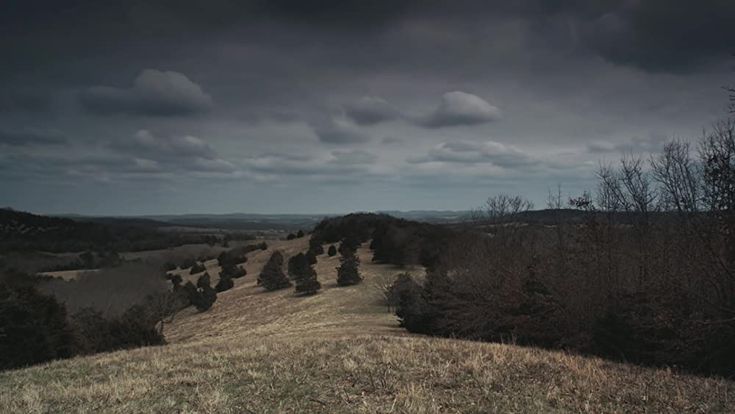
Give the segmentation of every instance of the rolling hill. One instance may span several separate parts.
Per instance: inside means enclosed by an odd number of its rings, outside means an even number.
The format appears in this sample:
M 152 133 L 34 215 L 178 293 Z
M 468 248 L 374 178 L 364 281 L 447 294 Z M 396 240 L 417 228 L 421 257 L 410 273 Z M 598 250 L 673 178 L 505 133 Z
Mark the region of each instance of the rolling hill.
M 358 286 L 343 288 L 335 286 L 338 258 L 319 255 L 316 268 L 323 290 L 315 296 L 295 298 L 291 289 L 266 293 L 254 283 L 258 273 L 274 249 L 281 249 L 288 255 L 308 249 L 307 238 L 269 243 L 269 250 L 251 252 L 246 266 L 248 275 L 236 281 L 236 287 L 220 294 L 211 311 L 198 313 L 191 309 L 183 310 L 165 330 L 169 345 L 83 357 L 0 373 L 0 412 L 87 412 L 330 413 L 645 412 L 735 412 L 735 381 L 677 374 L 669 370 L 646 368 L 532 348 L 410 335 L 402 329 L 384 304 L 381 289 L 396 273 L 407 270 L 371 263 L 371 252 L 364 248 L 359 251 L 364 282 Z

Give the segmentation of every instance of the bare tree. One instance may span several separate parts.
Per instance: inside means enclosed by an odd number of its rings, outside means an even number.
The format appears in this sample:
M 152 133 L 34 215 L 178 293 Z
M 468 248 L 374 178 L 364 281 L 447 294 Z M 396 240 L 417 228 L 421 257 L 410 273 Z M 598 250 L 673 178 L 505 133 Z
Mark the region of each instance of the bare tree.
M 651 211 L 654 207 L 656 199 L 656 194 L 652 187 L 649 173 L 643 170 L 644 164 L 642 158 L 634 156 L 628 156 L 621 159 L 620 177 L 622 186 L 625 190 L 624 196 L 626 200 L 625 204 L 629 206 L 634 211 L 645 215 Z
M 625 198 L 622 191 L 616 170 L 610 165 L 602 165 L 601 163 L 596 174 L 598 179 L 597 200 L 598 205 L 603 211 L 614 212 L 624 209 L 628 209 L 624 205 Z
M 690 156 L 690 144 L 682 141 L 674 140 L 664 146 L 662 153 L 651 157 L 652 177 L 661 187 L 661 206 L 667 210 L 672 207 L 679 212 L 699 212 L 700 196 L 698 172 Z
M 705 204 L 710 211 L 735 211 L 735 120 L 729 119 L 715 124 L 713 130 L 704 137 L 700 146 L 700 160 L 703 166 L 703 187 Z
M 523 212 L 531 210 L 534 206 L 532 202 L 518 195 L 513 196 L 506 194 L 499 194 L 489 198 L 486 202 L 485 207 L 485 212 L 486 216 L 491 222 L 495 222 L 514 217 Z

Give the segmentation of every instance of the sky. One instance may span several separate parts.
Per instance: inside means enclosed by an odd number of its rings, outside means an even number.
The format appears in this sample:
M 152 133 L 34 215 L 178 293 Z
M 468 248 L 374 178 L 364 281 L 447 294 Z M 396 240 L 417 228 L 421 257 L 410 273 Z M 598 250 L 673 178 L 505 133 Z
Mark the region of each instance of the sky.
M 33 212 L 114 215 L 205 213 L 339 213 L 381 210 L 466 210 L 481 205 L 488 196 L 503 193 L 523 195 L 543 208 L 549 191 L 560 186 L 568 196 L 594 189 L 597 166 L 618 161 L 624 153 L 647 157 L 669 139 L 696 140 L 710 124 L 726 116 L 727 95 L 722 87 L 735 83 L 735 2 L 728 0 L 523 0 L 514 2 L 491 0 L 224 0 L 192 1 L 4 0 L 0 10 L 0 205 Z

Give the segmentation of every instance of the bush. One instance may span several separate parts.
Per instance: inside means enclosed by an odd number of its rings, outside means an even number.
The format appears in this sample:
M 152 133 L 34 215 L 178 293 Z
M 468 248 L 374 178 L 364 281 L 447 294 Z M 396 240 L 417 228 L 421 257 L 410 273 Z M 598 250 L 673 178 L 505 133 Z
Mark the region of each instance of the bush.
M 356 285 L 362 281 L 362 277 L 360 276 L 358 268 L 359 264 L 359 259 L 352 252 L 346 251 L 346 255 L 341 258 L 341 264 L 337 269 L 338 272 L 337 281 L 338 286 L 345 286 Z
M 192 275 L 207 271 L 204 265 L 198 262 L 197 262 L 192 266 L 191 267 L 189 273 Z
M 316 273 L 309 262 L 307 256 L 302 253 L 299 253 L 291 258 L 288 263 L 289 275 L 296 283 L 295 290 L 298 295 L 309 295 L 314 294 L 321 288 L 321 284 L 318 282 Z
M 335 246 L 331 244 L 327 252 L 328 256 L 332 257 L 336 255 L 337 254 L 337 250 Z
M 188 282 L 181 288 L 185 292 L 189 302 L 193 305 L 201 312 L 205 311 L 211 308 L 217 297 L 216 292 L 211 286 L 210 276 L 206 273 L 198 278 L 196 286 L 190 282 Z
M 174 291 L 178 290 L 181 286 L 183 280 L 181 276 L 177 274 L 166 274 L 166 278 L 172 283 L 172 290 Z
M 216 292 L 222 292 L 233 288 L 234 287 L 234 283 L 231 277 L 220 277 L 219 281 L 215 287 Z
M 316 255 L 313 251 L 309 250 L 306 254 L 305 256 L 307 260 L 310 265 L 314 265 L 317 263 L 317 259 Z
M 324 254 L 323 242 L 322 241 L 320 237 L 316 235 L 312 235 L 312 236 L 309 241 L 309 251 L 313 252 L 315 255 L 319 255 Z
M 342 240 L 340 245 L 339 252 L 342 256 L 348 256 L 357 252 L 357 250 L 361 244 L 361 242 L 357 237 L 351 236 L 352 237 L 347 237 Z
M 192 257 L 185 259 L 180 263 L 179 268 L 182 269 L 187 269 L 192 267 L 196 265 L 196 259 Z
M 66 310 L 63 304 L 58 303 L 55 298 L 38 293 L 32 286 L 13 286 L 0 282 L 0 348 L 0 369 L 8 369 L 20 367 L 56 359 L 71 357 L 75 352 L 75 340 L 72 329 L 67 322 Z
M 286 240 L 294 240 L 297 236 L 295 234 L 291 233 L 289 233 L 286 238 Z
M 262 286 L 268 291 L 272 291 L 290 287 L 291 283 L 282 270 L 284 260 L 283 255 L 280 251 L 275 251 L 263 268 L 258 278 L 258 284 Z
M 224 251 L 217 257 L 218 263 L 222 268 L 227 267 L 234 266 L 238 264 L 247 262 L 247 257 L 243 249 L 233 249 L 228 251 Z
M 296 235 L 297 238 L 301 238 L 304 237 L 305 234 L 304 234 L 303 230 L 299 230 Z
M 18 278 L 14 275 L 0 275 L 0 350 L 0 369 L 10 369 L 72 356 L 141 346 L 163 344 L 163 320 L 182 307 L 178 300 L 179 294 L 172 292 L 150 295 L 117 317 L 105 316 L 100 312 L 89 308 L 80 309 L 68 318 L 65 306 L 52 297 L 41 294 L 36 289 L 36 284 L 43 279 L 29 275 Z
M 398 275 L 395 281 L 389 289 L 388 296 L 389 305 L 393 307 L 398 318 L 401 326 L 412 332 L 428 334 L 435 333 L 434 324 L 436 313 L 425 297 L 423 287 L 419 284 L 407 273 L 403 273 Z
M 154 298 L 149 296 L 149 299 L 140 304 L 133 306 L 117 317 L 106 317 L 99 311 L 89 308 L 84 308 L 76 312 L 71 318 L 71 322 L 77 334 L 78 354 L 88 354 L 140 347 L 166 344 L 161 330 L 158 326 L 164 316 L 158 313 L 158 309 L 153 308 Z

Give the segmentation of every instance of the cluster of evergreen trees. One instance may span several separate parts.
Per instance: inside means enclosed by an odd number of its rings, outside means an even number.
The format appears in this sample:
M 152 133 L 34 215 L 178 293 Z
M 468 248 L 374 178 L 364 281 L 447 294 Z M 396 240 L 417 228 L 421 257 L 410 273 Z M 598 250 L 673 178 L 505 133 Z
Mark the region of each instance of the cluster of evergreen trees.
M 309 250 L 305 253 L 298 253 L 289 259 L 287 265 L 287 275 L 283 272 L 284 259 L 283 252 L 275 251 L 263 268 L 258 278 L 258 284 L 270 291 L 287 288 L 295 285 L 295 291 L 297 295 L 313 295 L 321 289 L 321 284 L 318 280 L 316 272 L 313 267 L 317 262 L 317 256 L 324 254 L 323 239 L 317 235 L 313 235 L 309 243 Z M 346 238 L 341 241 L 339 250 L 341 255 L 337 281 L 338 286 L 345 286 L 354 285 L 361 282 L 362 278 L 359 273 L 359 260 L 355 253 L 361 242 L 356 238 Z M 335 245 L 331 245 L 328 252 L 329 257 L 337 255 L 337 249 Z
M 215 288 L 216 292 L 220 292 L 228 290 L 234 287 L 234 279 L 246 276 L 246 270 L 238 265 L 247 262 L 247 257 L 245 254 L 233 249 L 229 251 L 223 252 L 218 256 L 218 262 L 221 269 L 220 272 L 220 278 Z
M 182 278 L 178 275 L 169 275 L 168 278 L 172 282 L 173 292 L 176 296 L 178 303 L 178 309 L 193 305 L 201 312 L 208 310 L 213 305 L 217 298 L 217 290 L 211 286 L 211 282 L 210 275 L 206 272 L 199 277 L 195 285 L 190 281 L 182 285 Z

